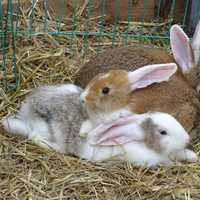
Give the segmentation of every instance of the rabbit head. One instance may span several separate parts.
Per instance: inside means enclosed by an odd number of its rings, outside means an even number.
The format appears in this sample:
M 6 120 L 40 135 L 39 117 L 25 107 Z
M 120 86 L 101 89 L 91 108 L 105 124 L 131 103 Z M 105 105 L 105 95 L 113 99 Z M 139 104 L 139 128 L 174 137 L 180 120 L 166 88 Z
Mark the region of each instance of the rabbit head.
M 190 138 L 188 134 L 185 130 L 181 125 L 173 116 L 166 113 L 150 113 L 150 114 L 149 118 L 148 118 L 141 123 L 141 127 L 142 127 L 145 134 L 145 144 L 154 150 L 163 154 L 169 155 L 173 153 L 175 153 L 185 148 L 189 142 Z
M 105 126 L 100 126 L 91 132 L 90 135 L 92 135 L 92 144 L 102 146 L 109 146 L 124 145 L 131 142 L 140 142 L 145 144 L 149 148 L 158 153 L 169 155 L 185 149 L 190 139 L 189 135 L 181 125 L 173 116 L 166 113 L 158 112 L 151 112 L 153 113 L 138 114 L 132 115 L 119 119 L 112 123 L 108 124 Z
M 154 83 L 159 83 L 164 81 L 168 81 L 171 76 L 176 72 L 177 68 L 176 64 L 172 63 L 166 64 L 149 65 L 131 72 L 126 71 L 122 70 L 113 70 L 105 74 L 100 74 L 96 76 L 93 80 L 91 80 L 84 91 L 81 95 L 81 99 L 90 117 L 94 119 L 94 114 L 96 117 L 101 114 L 109 113 L 114 112 L 127 107 L 129 105 L 132 94 L 133 91 L 144 88 Z

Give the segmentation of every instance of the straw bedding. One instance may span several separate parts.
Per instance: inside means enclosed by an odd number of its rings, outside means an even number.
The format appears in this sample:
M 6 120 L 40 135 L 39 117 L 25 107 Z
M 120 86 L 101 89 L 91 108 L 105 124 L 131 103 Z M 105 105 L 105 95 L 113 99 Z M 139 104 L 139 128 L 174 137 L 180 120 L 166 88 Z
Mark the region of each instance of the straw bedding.
M 165 200 L 172 199 L 191 199 L 196 200 L 200 199 L 200 167 L 199 162 L 194 164 L 178 163 L 170 167 L 160 167 L 155 169 L 139 168 L 129 163 L 112 160 L 100 163 L 92 163 L 74 157 L 53 152 L 41 148 L 21 137 L 14 137 L 6 134 L 4 130 L 0 128 L 0 199 L 39 200 L 49 199 L 53 200 L 60 199 L 77 199 L 82 200 L 87 199 L 127 199 L 161 199 Z M 18 46 L 17 51 L 17 69 L 20 76 L 21 82 L 16 92 L 6 92 L 0 87 L 0 118 L 9 113 L 14 113 L 19 107 L 21 101 L 28 92 L 30 88 L 45 84 L 51 84 L 67 82 L 73 82 L 76 72 L 80 66 L 88 60 L 90 56 L 96 53 L 94 47 L 98 44 L 102 46 L 107 46 L 111 43 L 111 39 L 105 38 L 101 41 L 90 38 L 88 44 L 88 52 L 86 57 L 81 56 L 84 52 L 80 51 L 83 43 L 82 38 L 74 38 L 73 43 L 77 45 L 73 50 L 68 47 L 71 42 L 70 38 L 64 37 L 52 37 L 48 35 L 39 35 L 31 39 L 24 39 L 17 42 Z M 9 84 L 13 84 L 13 75 L 9 67 L 7 79 Z M 200 151 L 200 142 L 196 141 L 193 145 L 198 154 Z M 10 50 L 7 57 L 8 66 L 10 67 L 12 51 Z

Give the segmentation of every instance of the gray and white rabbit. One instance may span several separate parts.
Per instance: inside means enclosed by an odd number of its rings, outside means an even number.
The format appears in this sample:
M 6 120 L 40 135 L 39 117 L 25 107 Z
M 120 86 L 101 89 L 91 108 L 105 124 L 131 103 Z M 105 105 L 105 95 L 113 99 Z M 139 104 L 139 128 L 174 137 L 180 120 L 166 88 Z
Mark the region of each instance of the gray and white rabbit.
M 66 84 L 62 85 L 50 86 L 45 86 L 34 89 L 27 97 L 24 102 L 23 101 L 19 112 L 15 116 L 11 116 L 3 118 L 2 122 L 3 126 L 9 133 L 22 135 L 32 140 L 40 146 L 47 148 L 51 148 L 57 151 L 62 153 L 75 154 L 77 155 L 79 149 L 78 148 L 81 139 L 78 134 L 83 121 L 87 118 L 87 114 L 83 111 L 79 97 L 82 89 L 72 84 Z

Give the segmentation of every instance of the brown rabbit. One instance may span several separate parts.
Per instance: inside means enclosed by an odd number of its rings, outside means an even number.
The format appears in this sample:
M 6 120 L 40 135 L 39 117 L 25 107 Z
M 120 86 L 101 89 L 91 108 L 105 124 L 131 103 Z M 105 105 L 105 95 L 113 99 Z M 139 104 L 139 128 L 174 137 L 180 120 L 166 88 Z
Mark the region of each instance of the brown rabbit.
M 182 29 L 177 25 L 173 25 L 170 32 L 170 36 L 172 51 L 174 55 L 174 58 L 169 53 L 162 49 L 154 48 L 147 46 L 141 45 L 126 47 L 120 47 L 106 50 L 105 52 L 93 58 L 80 69 L 75 80 L 75 84 L 79 85 L 84 88 L 91 79 L 99 73 L 104 73 L 114 69 L 121 69 L 131 71 L 143 66 L 151 64 L 166 63 L 174 62 L 174 59 L 185 74 L 190 83 L 196 88 L 198 83 L 199 75 L 199 68 L 197 67 L 200 53 L 199 51 L 200 47 L 200 21 L 197 27 L 192 41 L 190 43 L 189 39 Z
M 183 72 L 178 71 L 174 74 L 176 70 L 176 64 L 172 63 L 167 64 L 149 65 L 131 72 L 123 70 L 113 70 L 107 73 L 98 75 L 92 80 L 90 82 L 83 93 L 81 94 L 81 98 L 89 114 L 90 118 L 98 120 L 100 118 L 107 121 L 108 115 L 111 121 L 116 117 L 116 113 L 120 113 L 122 111 L 127 109 L 137 114 L 145 113 L 150 111 L 165 112 L 174 116 L 183 126 L 189 133 L 192 129 L 196 129 L 196 125 L 199 119 L 200 104 L 195 91 L 188 83 L 182 73 Z
M 165 50 L 161 49 L 153 48 L 149 46 L 135 45 L 137 46 L 119 47 L 107 50 L 101 54 L 91 58 L 91 60 L 81 67 L 77 74 L 75 81 L 75 85 L 79 85 L 83 88 L 87 85 L 90 80 L 98 74 L 108 72 L 109 70 L 122 69 L 129 71 L 150 64 L 166 63 L 173 62 L 173 57 L 166 52 Z

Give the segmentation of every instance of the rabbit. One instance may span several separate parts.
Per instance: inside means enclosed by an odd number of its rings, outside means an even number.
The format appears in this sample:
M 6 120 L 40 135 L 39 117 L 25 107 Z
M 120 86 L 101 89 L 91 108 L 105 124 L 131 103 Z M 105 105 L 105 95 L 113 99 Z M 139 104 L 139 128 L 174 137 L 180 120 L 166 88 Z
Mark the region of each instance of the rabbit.
M 110 128 L 116 124 L 119 126 L 121 124 L 122 129 L 115 129 L 114 133 L 119 134 L 123 132 L 128 139 L 124 142 L 132 142 L 126 135 L 130 133 L 134 129 L 135 131 L 134 136 L 131 140 L 135 138 L 138 140 L 144 139 L 141 129 L 138 125 L 133 123 L 133 117 L 126 118 L 127 116 L 131 116 L 131 112 L 124 110 L 123 115 L 117 122 L 102 124 L 102 123 L 98 126 L 94 128 L 88 122 L 88 117 L 84 110 L 82 109 L 79 97 L 82 89 L 72 84 L 64 84 L 66 85 L 48 86 L 43 86 L 33 90 L 27 97 L 22 104 L 18 114 L 15 116 L 5 117 L 2 121 L 3 126 L 9 133 L 22 135 L 32 140 L 38 145 L 44 148 L 49 148 L 61 153 L 71 154 L 91 161 L 101 161 L 112 157 L 113 155 L 120 156 L 122 160 L 129 160 L 139 165 L 143 165 L 147 163 L 150 167 L 159 164 L 167 164 L 171 161 L 148 148 L 152 146 L 150 142 L 146 143 L 140 141 L 140 143 L 134 141 L 134 145 L 125 144 L 128 158 L 123 155 L 124 151 L 121 147 L 109 146 L 106 144 L 105 139 L 99 145 L 96 141 L 99 135 L 105 134 L 109 137 Z M 196 154 L 186 148 L 186 150 L 178 152 L 174 155 L 174 159 L 190 161 L 196 161 Z M 82 138 L 78 135 L 79 130 L 84 130 L 88 132 L 89 136 Z M 153 125 L 142 130 L 145 132 L 149 131 L 155 126 Z M 136 150 L 142 157 L 134 157 L 134 153 Z M 155 121 L 156 127 L 160 127 L 159 121 Z M 185 144 L 189 140 L 183 133 L 183 139 L 185 136 Z M 130 158 L 128 153 L 133 151 L 133 154 Z M 177 126 L 180 133 L 184 130 L 180 128 Z M 124 130 L 123 129 L 122 125 L 127 125 Z M 142 155 L 147 152 L 148 156 Z M 174 124 L 172 128 L 176 128 Z M 98 154 L 96 158 L 95 152 Z
M 82 108 L 80 100 L 80 94 L 82 89 L 72 84 L 62 84 L 64 85 L 47 86 L 43 86 L 35 89 L 30 93 L 22 104 L 20 110 L 16 116 L 12 116 L 6 117 L 2 120 L 2 124 L 5 130 L 12 134 L 19 134 L 29 138 L 30 139 L 40 146 L 45 148 L 49 148 L 62 153 L 78 155 L 78 147 L 81 141 L 81 139 L 78 134 L 83 122 L 88 118 L 87 114 Z
M 100 73 L 105 73 L 111 70 L 121 69 L 123 70 L 132 71 L 146 65 L 156 64 L 163 63 L 169 63 L 176 62 L 179 66 L 179 71 L 181 71 L 189 82 L 195 89 L 199 90 L 200 86 L 197 85 L 199 77 L 199 73 L 200 39 L 200 21 L 196 28 L 192 41 L 190 43 L 188 36 L 184 32 L 179 25 L 172 25 L 170 32 L 170 41 L 172 49 L 173 56 L 163 49 L 150 46 L 146 46 L 141 44 L 133 46 L 123 47 L 118 47 L 111 49 L 109 49 L 98 55 L 90 59 L 90 61 L 83 65 L 77 73 L 75 81 L 75 84 L 80 85 L 83 89 L 93 77 Z
M 108 121 L 116 118 L 116 112 L 119 116 L 120 111 L 126 108 L 131 112 L 138 114 L 146 113 L 150 111 L 165 112 L 170 114 L 175 117 L 192 137 L 193 140 L 198 136 L 198 132 L 196 132 L 199 121 L 200 102 L 195 91 L 188 83 L 180 71 L 176 71 L 177 67 L 175 63 L 148 65 L 133 71 L 117 70 L 112 70 L 107 73 L 99 74 L 90 81 L 81 95 L 81 100 L 88 113 L 89 117 L 97 122 L 100 118 Z
M 134 114 L 125 116 L 105 125 L 99 125 L 88 133 L 87 139 L 83 145 L 81 150 L 80 157 L 92 161 L 101 161 L 115 157 L 121 160 L 129 161 L 138 166 L 143 166 L 154 167 L 161 164 L 166 165 L 172 164 L 174 160 L 181 161 L 196 162 L 198 158 L 195 152 L 186 148 L 190 138 L 188 134 L 176 119 L 167 113 L 155 112 L 143 114 Z

